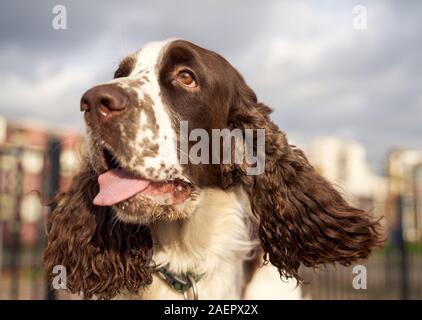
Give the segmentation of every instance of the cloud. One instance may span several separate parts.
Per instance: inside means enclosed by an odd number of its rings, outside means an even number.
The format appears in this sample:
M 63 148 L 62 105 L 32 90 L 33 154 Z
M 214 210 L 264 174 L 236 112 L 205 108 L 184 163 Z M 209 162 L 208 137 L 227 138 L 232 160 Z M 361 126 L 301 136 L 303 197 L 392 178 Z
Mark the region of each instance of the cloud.
M 374 2 L 364 1 L 288 1 L 232 1 L 217 5 L 214 1 L 159 1 L 144 3 L 137 1 L 118 2 L 106 1 L 75 2 L 60 1 L 67 9 L 69 30 L 59 32 L 51 27 L 52 9 L 56 1 L 30 3 L 18 0 L 1 5 L 0 16 L 0 102 L 1 114 L 11 118 L 38 117 L 55 124 L 69 123 L 82 126 L 78 105 L 81 94 L 92 85 L 110 78 L 120 58 L 151 40 L 179 37 L 191 40 L 222 54 L 240 71 L 261 100 L 275 109 L 274 120 L 295 140 L 305 145 L 320 135 L 335 135 L 356 139 L 364 144 L 373 163 L 380 167 L 387 150 L 396 145 L 422 147 L 422 127 L 419 122 L 422 117 L 420 85 L 422 81 L 422 66 L 419 59 L 422 54 L 422 23 L 418 15 L 422 6 L 419 1 L 408 1 L 406 5 L 393 1 Z M 352 8 L 357 4 L 367 6 L 369 28 L 359 31 L 352 29 Z
M 275 119 L 285 131 L 303 143 L 309 143 L 316 135 L 335 135 L 356 139 L 366 145 L 370 158 L 382 170 L 382 161 L 389 149 L 396 145 L 403 145 L 422 148 L 421 127 L 418 123 L 422 116 L 418 101 L 420 94 L 419 84 L 421 79 L 419 57 L 422 51 L 418 39 L 422 38 L 422 30 L 413 13 L 411 20 L 405 11 L 398 11 L 387 3 L 368 3 L 368 29 L 364 31 L 357 31 L 351 28 L 351 9 L 355 3 L 351 2 L 347 5 L 333 12 L 307 5 L 296 10 L 284 12 L 297 14 L 294 20 L 284 16 L 279 9 L 273 11 L 280 16 L 279 31 L 267 36 L 260 44 L 263 48 L 249 51 L 259 53 L 260 57 L 250 55 L 244 65 L 255 63 L 254 68 L 249 68 L 246 79 L 252 79 L 252 86 L 257 89 L 260 98 L 275 108 Z
M 68 121 L 68 117 L 74 118 L 74 114 L 78 111 L 78 106 L 79 100 L 74 101 L 75 93 L 75 89 L 82 87 L 86 87 L 90 81 L 84 70 L 74 68 L 70 69 L 66 68 L 46 77 L 41 76 L 31 81 L 15 76 L 0 76 L 0 105 L 9 106 L 4 115 L 12 117 L 19 116 L 27 117 L 31 116 L 43 119 L 47 119 L 51 122 L 56 121 L 63 123 Z M 49 72 L 41 72 L 42 75 Z

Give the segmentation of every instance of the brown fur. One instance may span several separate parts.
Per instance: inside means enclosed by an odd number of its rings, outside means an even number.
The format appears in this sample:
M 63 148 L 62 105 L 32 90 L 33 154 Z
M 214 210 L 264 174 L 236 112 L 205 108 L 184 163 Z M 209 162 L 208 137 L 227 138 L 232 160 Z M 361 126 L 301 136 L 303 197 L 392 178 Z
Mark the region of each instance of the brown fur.
M 379 220 L 374 219 L 367 213 L 349 205 L 328 181 L 316 173 L 301 150 L 289 144 L 285 135 L 269 118 L 272 109 L 257 101 L 255 94 L 245 83 L 240 75 L 236 73 L 236 78 L 238 91 L 233 97 L 229 122 L 232 128 L 265 129 L 265 173 L 256 176 L 246 175 L 244 167 L 223 167 L 222 175 L 226 178 L 225 186 L 238 182 L 244 185 L 250 197 L 253 212 L 260 219 L 259 236 L 264 252 L 264 260 L 271 263 L 278 268 L 281 276 L 301 280 L 298 271 L 301 263 L 308 267 L 316 267 L 323 264 L 337 262 L 343 265 L 348 265 L 357 260 L 367 258 L 372 249 L 384 243 Z
M 136 61 L 137 60 L 133 57 L 135 56 L 127 56 L 121 61 L 118 68 L 115 72 L 114 74 L 114 78 L 119 78 L 127 76 L 132 70 Z
M 43 260 L 50 283 L 55 275 L 51 272 L 55 265 L 63 265 L 67 271 L 67 288 L 72 293 L 82 293 L 85 299 L 89 299 L 94 296 L 101 299 L 109 299 L 123 292 L 136 293 L 142 288 L 152 282 L 150 263 L 152 255 L 152 242 L 149 230 L 142 226 L 123 223 L 113 218 L 110 208 L 94 206 L 92 200 L 98 190 L 97 176 L 87 163 L 81 172 L 73 179 L 73 183 L 68 191 L 58 196 L 58 206 L 51 215 L 48 222 L 48 246 L 44 253 Z

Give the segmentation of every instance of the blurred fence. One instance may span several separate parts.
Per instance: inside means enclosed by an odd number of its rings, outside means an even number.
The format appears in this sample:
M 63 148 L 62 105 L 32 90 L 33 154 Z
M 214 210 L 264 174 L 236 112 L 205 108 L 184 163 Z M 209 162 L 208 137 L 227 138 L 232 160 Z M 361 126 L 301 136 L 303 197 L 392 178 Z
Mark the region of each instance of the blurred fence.
M 403 264 L 401 251 L 396 249 L 376 253 L 368 260 L 361 263 L 366 267 L 367 277 L 367 284 L 366 289 L 355 289 L 353 286 L 353 280 L 358 274 L 353 272 L 353 265 L 348 267 L 338 266 L 327 266 L 323 269 L 315 270 L 308 268 L 302 269 L 302 276 L 309 283 L 302 285 L 302 290 L 304 298 L 317 299 L 409 299 L 422 299 L 422 254 L 418 253 L 414 253 L 406 255 L 406 262 Z M 402 269 L 404 265 L 406 269 Z
M 45 299 L 47 295 L 47 287 L 45 282 L 44 271 L 41 265 L 41 257 L 44 246 L 36 246 L 32 247 L 20 248 L 17 254 L 18 265 L 14 267 L 13 256 L 16 253 L 13 253 L 10 248 L 3 248 L 2 267 L 0 278 L 0 299 Z

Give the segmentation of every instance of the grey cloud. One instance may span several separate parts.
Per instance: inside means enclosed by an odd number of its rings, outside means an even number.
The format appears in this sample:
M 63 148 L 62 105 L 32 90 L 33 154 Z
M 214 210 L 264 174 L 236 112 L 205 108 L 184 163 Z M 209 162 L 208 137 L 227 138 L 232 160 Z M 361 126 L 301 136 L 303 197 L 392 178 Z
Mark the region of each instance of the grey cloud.
M 59 1 L 67 7 L 69 29 L 63 32 L 51 29 L 51 9 L 58 1 L 29 2 L 19 1 L 2 2 L 0 13 L 0 65 L 3 74 L 36 83 L 66 67 L 86 70 L 89 76 L 86 82 L 77 83 L 63 93 L 62 115 L 48 111 L 57 107 L 57 98 L 51 100 L 53 105 L 40 105 L 32 109 L 22 105 L 1 106 L 1 114 L 10 117 L 40 117 L 52 123 L 69 123 L 83 126 L 77 108 L 80 94 L 92 84 L 108 79 L 119 59 L 125 54 L 136 49 L 147 41 L 175 37 L 182 37 L 219 52 L 235 65 L 264 102 L 275 108 L 274 119 L 288 134 L 306 144 L 319 135 L 338 135 L 356 139 L 365 145 L 374 164 L 380 169 L 386 152 L 395 145 L 422 147 L 422 105 L 422 96 L 420 88 L 422 77 L 420 58 L 422 54 L 422 22 L 420 18 L 422 3 L 418 1 L 401 2 L 397 1 L 372 2 L 368 1 L 324 2 L 236 1 L 224 2 L 192 1 L 128 1 L 124 3 L 107 1 Z M 287 59 L 268 67 L 271 44 L 278 37 L 299 50 L 315 50 L 315 61 L 309 64 L 293 54 Z M 368 29 L 360 32 L 351 30 L 351 8 L 359 3 L 368 7 Z M 336 33 L 334 21 L 345 30 L 344 36 Z M 317 56 L 317 51 L 325 40 L 329 45 Z M 47 65 L 45 75 L 38 70 Z
M 397 10 L 395 6 L 390 8 L 383 3 L 368 4 L 368 16 L 376 18 L 369 21 L 368 30 L 361 33 L 353 33 L 339 46 L 333 46 L 318 59 L 318 63 L 310 67 L 302 65 L 298 61 L 288 62 L 271 71 L 270 81 L 259 88 L 262 92 L 261 97 L 269 97 L 270 104 L 274 105 L 276 109 L 275 116 L 278 122 L 287 132 L 301 137 L 302 141 L 308 143 L 317 135 L 336 135 L 350 137 L 364 143 L 371 159 L 378 170 L 382 170 L 382 160 L 388 150 L 397 145 L 422 148 L 422 128 L 420 121 L 422 114 L 420 85 L 422 78 L 420 58 L 422 51 L 422 43 L 416 39 L 422 39 L 421 22 L 416 19 L 415 11 L 421 12 L 422 5 L 414 5 L 413 10 Z M 301 85 L 320 85 L 323 89 L 322 93 L 297 96 L 291 93 Z M 354 106 L 348 107 L 347 99 L 350 95 L 362 98 Z M 384 13 L 376 14 L 381 8 Z

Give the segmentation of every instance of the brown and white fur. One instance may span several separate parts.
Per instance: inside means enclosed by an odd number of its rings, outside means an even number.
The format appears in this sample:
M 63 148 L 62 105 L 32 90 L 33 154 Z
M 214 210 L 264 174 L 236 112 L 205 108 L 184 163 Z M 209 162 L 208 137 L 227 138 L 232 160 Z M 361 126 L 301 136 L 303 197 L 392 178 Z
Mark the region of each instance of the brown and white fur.
M 180 299 L 184 297 L 156 276 L 155 267 L 164 266 L 177 275 L 190 272 L 204 275 L 198 283 L 200 299 L 261 298 L 264 277 L 258 273 L 268 274 L 269 283 L 275 287 L 272 270 L 278 270 L 277 277 L 301 280 L 298 271 L 300 265 L 313 266 L 336 262 L 346 265 L 367 257 L 373 248 L 381 243 L 379 224 L 366 213 L 349 205 L 330 183 L 317 174 L 299 149 L 288 144 L 286 137 L 270 119 L 270 108 L 259 102 L 238 72 L 223 58 L 215 53 L 183 40 L 170 40 L 150 43 L 121 62 L 113 80 L 89 90 L 82 99 L 80 109 L 84 112 L 88 136 L 88 154 L 69 190 L 57 197 L 58 204 L 48 221 L 48 246 L 44 254 L 44 262 L 50 278 L 54 265 L 64 265 L 68 271 L 67 287 L 70 292 L 82 293 L 85 298 L 111 298 L 128 293 L 144 299 Z M 265 129 L 265 171 L 259 175 L 247 175 L 248 163 L 214 164 L 179 164 L 180 139 L 179 124 L 182 119 L 189 122 L 189 130 L 202 129 L 209 133 L 214 129 Z M 150 181 L 151 188 L 117 204 L 92 203 L 99 190 L 98 176 L 115 166 L 136 178 Z M 292 296 L 290 289 L 275 298 L 299 297 L 297 290 Z M 161 192 L 163 186 L 174 188 Z M 263 268 L 262 261 L 271 262 Z M 280 288 L 287 285 L 279 281 Z

